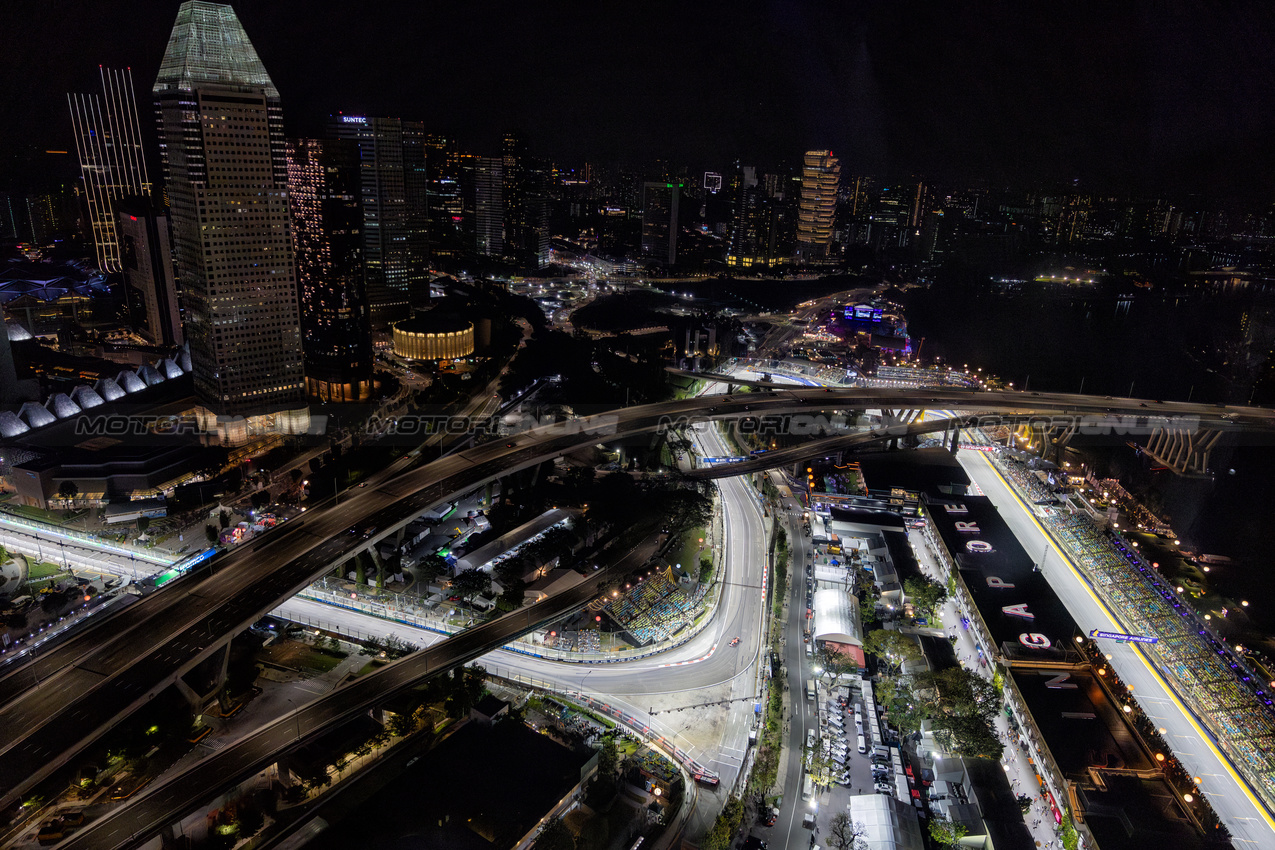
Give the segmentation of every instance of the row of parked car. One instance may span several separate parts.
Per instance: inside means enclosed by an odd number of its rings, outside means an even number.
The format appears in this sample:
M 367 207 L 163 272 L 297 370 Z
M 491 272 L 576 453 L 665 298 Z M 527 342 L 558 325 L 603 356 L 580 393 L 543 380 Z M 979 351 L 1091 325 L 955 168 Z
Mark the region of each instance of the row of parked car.
M 824 753 L 830 756 L 841 771 L 833 778 L 837 783 L 848 787 L 851 783 L 851 772 L 847 766 L 849 748 L 848 734 L 844 729 L 845 722 L 853 719 L 856 730 L 858 751 L 862 754 L 869 754 L 868 743 L 864 732 L 862 706 L 858 702 L 851 708 L 843 700 L 829 699 L 828 704 L 828 730 L 824 742 Z M 893 794 L 896 790 L 891 780 L 892 772 L 890 749 L 880 744 L 871 746 L 872 775 L 875 789 L 881 793 Z

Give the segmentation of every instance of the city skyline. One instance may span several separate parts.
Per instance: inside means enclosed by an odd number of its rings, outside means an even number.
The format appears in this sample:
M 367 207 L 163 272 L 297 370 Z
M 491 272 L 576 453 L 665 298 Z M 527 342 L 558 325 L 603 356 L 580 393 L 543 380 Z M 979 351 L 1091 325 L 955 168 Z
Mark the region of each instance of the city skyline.
M 1228 17 L 1188 11 L 1159 15 L 1146 3 L 1103 15 L 1069 12 L 925 9 L 914 4 L 816 16 L 810 6 L 748 7 L 737 11 L 636 9 L 629 13 L 543 16 L 512 6 L 483 28 L 463 10 L 432 10 L 428 19 L 370 8 L 347 22 L 337 4 L 236 8 L 289 102 L 288 136 L 317 136 L 327 115 L 342 111 L 423 121 L 427 131 L 457 136 L 464 147 L 495 156 L 503 133 L 521 128 L 535 151 L 568 160 L 609 162 L 661 158 L 716 168 L 739 157 L 761 166 L 784 162 L 796 166 L 804 149 L 837 150 L 847 173 L 1014 182 L 1071 182 L 1088 191 L 1160 192 L 1171 190 L 1268 197 L 1275 167 L 1259 154 L 1275 127 L 1275 61 L 1262 47 L 1275 30 L 1271 9 L 1248 3 Z M 96 64 L 133 68 L 143 80 L 159 62 L 156 48 L 177 3 L 150 3 L 147 15 L 99 4 L 76 16 L 35 9 L 16 18 L 19 49 L 4 57 L 12 76 L 39 77 L 41 84 L 6 93 L 6 113 L 17 116 L 4 130 L 5 173 L 30 162 L 31 151 L 67 149 L 71 131 L 41 92 L 85 90 Z M 644 50 L 659 48 L 669 62 L 639 62 Z M 661 116 L 632 134 L 631 115 Z M 87 57 L 81 47 L 89 34 L 94 48 Z
M 502 850 L 631 850 L 689 843 L 704 850 L 893 847 L 1145 847 L 1171 833 L 1181 850 L 1275 846 L 1275 573 L 1269 572 L 1275 422 L 1275 57 L 1275 8 L 1185 9 L 1140 2 L 1113 10 L 905 3 L 557 7 L 516 5 L 74 0 L 55 11 L 17 0 L 0 137 L 0 671 L 0 815 L 10 847 L 209 850 L 239 846 L 421 846 Z

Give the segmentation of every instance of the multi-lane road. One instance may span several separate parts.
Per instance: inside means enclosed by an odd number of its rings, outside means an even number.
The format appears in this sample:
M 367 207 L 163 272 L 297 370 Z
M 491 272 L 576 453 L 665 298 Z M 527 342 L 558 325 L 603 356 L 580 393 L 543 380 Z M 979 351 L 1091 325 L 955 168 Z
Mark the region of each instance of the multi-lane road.
M 656 429 L 692 416 L 721 419 L 869 407 L 885 409 L 949 408 L 1123 415 L 1132 419 L 1172 413 L 1191 416 L 1217 427 L 1275 428 L 1275 412 L 1248 408 L 1225 408 L 1055 394 L 977 393 L 947 390 L 798 389 L 644 405 L 533 431 L 456 454 L 412 470 L 387 469 L 337 507 L 314 511 L 262 540 L 211 563 L 208 577 L 194 578 L 129 608 L 137 620 L 105 642 L 93 631 L 30 663 L 42 687 L 18 693 L 10 686 L 11 701 L 0 710 L 0 804 L 6 803 L 49 773 L 104 730 L 223 646 L 227 639 L 354 552 L 402 526 L 432 506 L 487 481 L 600 440 Z
M 649 717 L 651 726 L 722 777 L 722 788 L 731 788 L 745 759 L 753 698 L 758 694 L 758 660 L 765 638 L 762 621 L 767 563 L 763 555 L 765 538 L 755 495 L 741 479 L 724 482 L 722 503 L 725 544 L 724 583 L 714 626 L 676 649 L 649 661 L 579 668 L 503 651 L 492 653 L 485 661 L 501 671 L 554 682 L 560 687 L 603 695 L 610 704 L 637 717 Z M 164 824 L 206 796 L 248 774 L 299 741 L 312 736 L 421 677 L 480 653 L 455 651 L 460 636 L 432 643 L 428 650 L 394 666 L 404 672 L 393 677 L 363 678 L 251 733 L 143 795 L 138 802 L 101 821 L 66 846 L 120 846 L 148 833 L 150 824 Z M 675 729 L 647 713 L 653 697 L 677 693 L 690 705 L 712 692 L 714 701 L 732 706 L 711 747 L 701 747 L 679 739 Z M 536 620 L 510 624 L 487 648 L 507 642 L 538 623 L 547 622 L 586 602 L 591 594 L 576 592 L 565 602 L 555 597 L 530 609 Z M 696 434 L 702 451 L 727 452 L 724 443 L 713 428 Z M 623 563 L 617 575 L 640 565 Z M 732 635 L 742 638 L 738 646 L 729 646 Z M 464 646 L 473 643 L 465 632 Z

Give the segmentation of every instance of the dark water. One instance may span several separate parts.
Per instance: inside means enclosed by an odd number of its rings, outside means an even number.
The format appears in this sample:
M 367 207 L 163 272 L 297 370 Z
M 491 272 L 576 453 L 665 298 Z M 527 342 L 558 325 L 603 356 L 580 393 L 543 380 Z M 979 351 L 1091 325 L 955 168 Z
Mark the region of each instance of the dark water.
M 1235 360 L 1227 354 L 1227 343 L 1240 337 L 1247 305 L 1236 298 L 1210 298 L 1203 294 L 1175 297 L 1147 294 L 1123 296 L 1113 291 L 1054 292 L 1031 284 L 1018 290 L 940 289 L 909 292 L 907 314 L 914 350 L 924 337 L 922 355 L 927 359 L 939 356 L 948 364 L 980 366 L 1021 388 L 1078 393 L 1083 379 L 1085 393 L 1128 396 L 1155 398 L 1221 402 L 1243 390 L 1228 379 Z
M 1085 393 L 1126 396 L 1150 398 L 1245 404 L 1253 394 L 1254 378 L 1268 340 L 1252 330 L 1252 315 L 1263 315 L 1252 293 L 1199 292 L 1177 298 L 1138 293 L 1128 300 L 1112 292 L 1050 293 L 1030 285 L 1014 292 L 914 290 L 907 309 L 913 348 L 924 337 L 923 357 L 941 356 L 946 363 L 979 367 L 1033 390 L 1077 392 L 1083 383 Z M 1247 435 L 1218 445 L 1211 458 L 1212 480 L 1185 479 L 1166 472 L 1153 472 L 1146 458 L 1116 440 L 1100 446 L 1072 442 L 1086 458 L 1133 490 L 1152 494 L 1189 550 L 1232 557 L 1233 564 L 1210 570 L 1210 585 L 1227 596 L 1249 600 L 1254 623 L 1268 634 L 1275 633 L 1275 435 Z

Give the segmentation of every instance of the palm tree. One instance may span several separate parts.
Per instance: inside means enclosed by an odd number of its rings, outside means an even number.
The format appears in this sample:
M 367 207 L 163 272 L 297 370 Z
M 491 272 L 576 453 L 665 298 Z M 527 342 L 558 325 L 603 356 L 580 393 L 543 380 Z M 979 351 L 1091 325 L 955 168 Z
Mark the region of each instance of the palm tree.
M 59 496 L 63 499 L 65 508 L 68 502 L 74 501 L 80 493 L 78 486 L 74 481 L 66 480 L 60 484 L 58 491 Z

